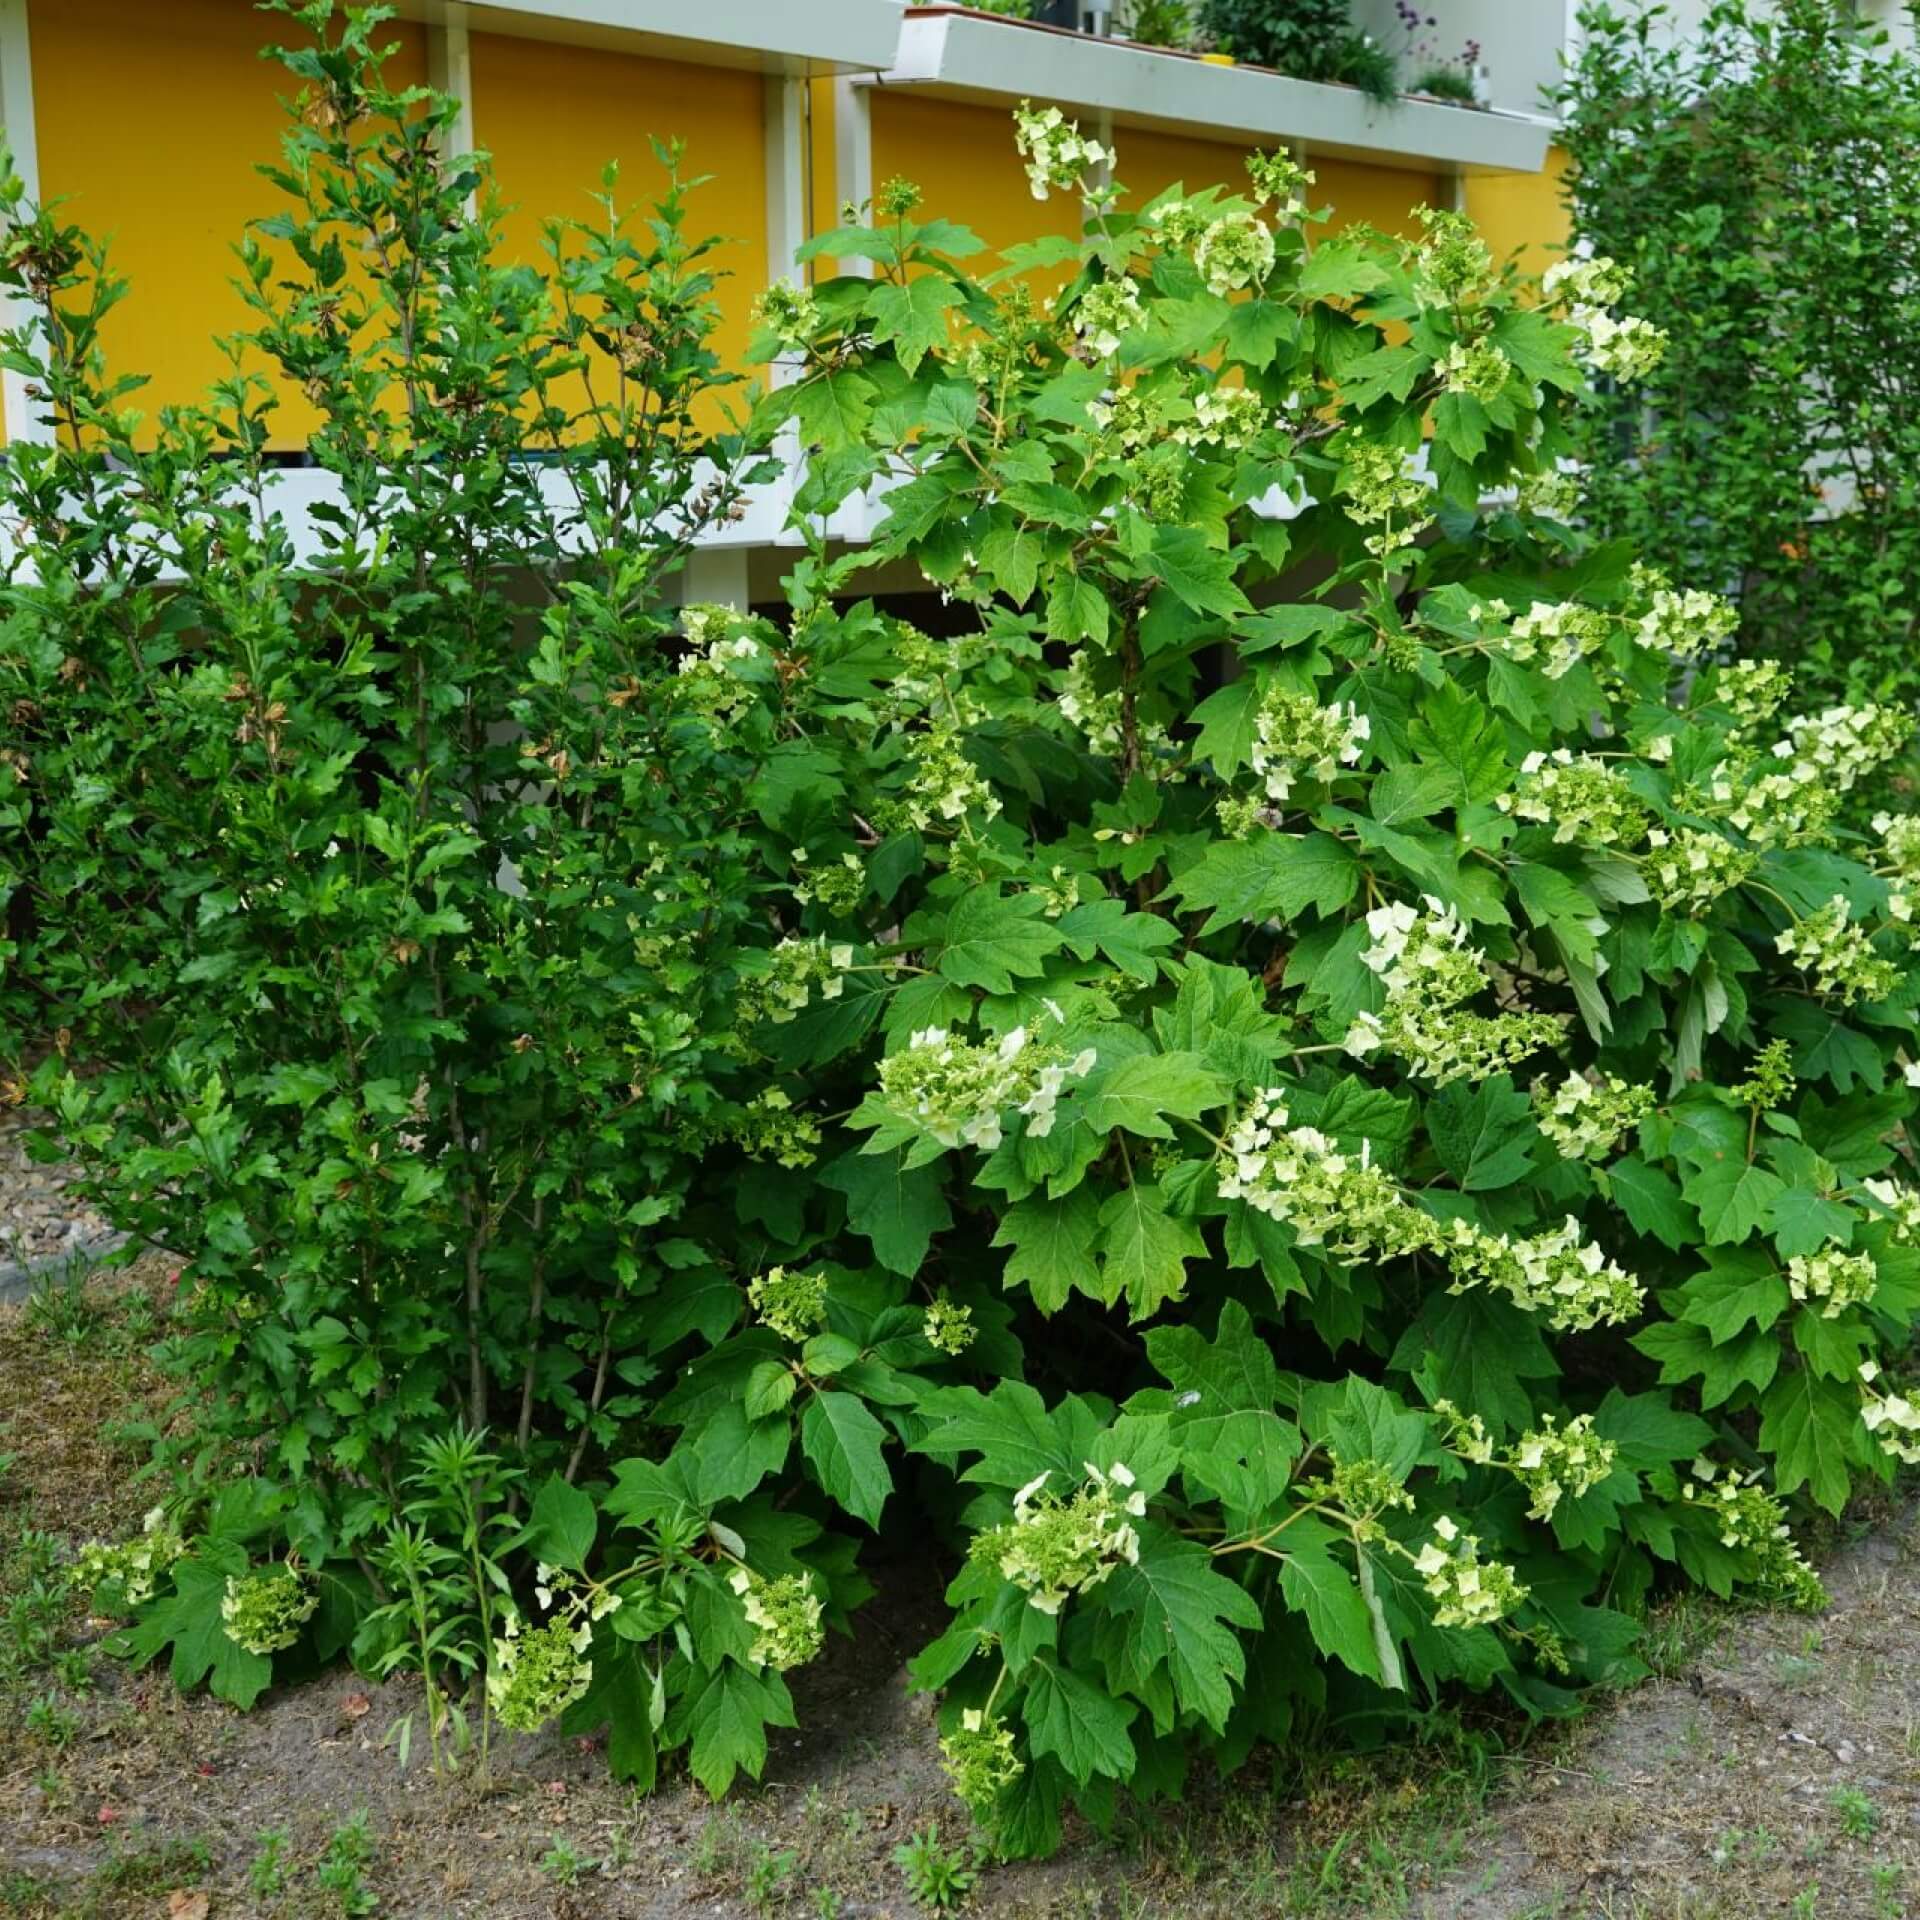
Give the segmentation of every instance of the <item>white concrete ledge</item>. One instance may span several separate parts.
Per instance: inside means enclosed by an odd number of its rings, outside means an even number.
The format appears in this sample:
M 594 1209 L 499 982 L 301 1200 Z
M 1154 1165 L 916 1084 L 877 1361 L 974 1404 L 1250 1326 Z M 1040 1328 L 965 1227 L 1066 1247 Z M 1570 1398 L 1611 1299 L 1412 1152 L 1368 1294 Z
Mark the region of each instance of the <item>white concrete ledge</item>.
M 1244 145 L 1294 141 L 1331 156 L 1430 164 L 1467 171 L 1540 172 L 1553 126 L 1544 118 L 1409 99 L 1378 105 L 1350 87 L 1301 81 L 1253 67 L 1217 64 L 1195 57 L 961 10 L 908 7 L 902 25 L 898 57 L 872 84 L 1003 105 L 1024 97 L 1084 113 L 1109 114 L 1115 123 Z
M 470 0 L 401 0 L 400 13 L 428 23 L 705 64 L 781 70 L 873 70 L 893 62 L 901 21 L 900 0 Z

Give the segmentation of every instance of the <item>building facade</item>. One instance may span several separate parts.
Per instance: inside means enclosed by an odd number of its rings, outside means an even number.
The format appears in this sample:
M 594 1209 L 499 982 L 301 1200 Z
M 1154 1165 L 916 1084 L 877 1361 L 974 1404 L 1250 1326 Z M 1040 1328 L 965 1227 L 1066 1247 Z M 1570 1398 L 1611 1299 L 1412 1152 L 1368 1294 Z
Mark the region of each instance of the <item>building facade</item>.
M 889 178 L 905 175 L 923 187 L 928 208 L 968 224 L 995 248 L 1038 236 L 1062 211 L 1034 203 L 1013 145 L 1009 112 L 1022 98 L 1058 106 L 1120 148 L 1119 176 L 1137 200 L 1172 184 L 1242 183 L 1246 151 L 1287 145 L 1312 165 L 1335 220 L 1403 229 L 1420 203 L 1463 207 L 1498 251 L 1524 250 L 1539 267 L 1562 232 L 1551 122 L 1542 103 L 1566 42 L 1562 0 L 1434 0 L 1446 34 L 1482 46 L 1484 108 L 1410 98 L 1382 107 L 1354 92 L 1052 25 L 890 0 L 402 0 L 393 75 L 436 84 L 466 102 L 465 143 L 492 155 L 501 192 L 515 207 L 506 242 L 536 260 L 541 218 L 584 209 L 609 159 L 621 162 L 623 192 L 644 197 L 656 176 L 652 138 L 684 139 L 692 172 L 711 177 L 692 202 L 695 224 L 725 236 L 722 351 L 744 349 L 753 297 L 772 279 L 791 273 L 794 250 Z M 286 74 L 258 51 L 289 24 L 235 0 L 0 0 L 0 114 L 28 189 L 110 243 L 133 294 L 112 320 L 106 344 L 120 366 L 151 375 L 143 406 L 193 399 L 225 369 L 216 339 L 243 323 L 230 252 L 248 220 L 273 210 L 274 191 L 256 168 L 276 151 Z M 745 551 L 777 537 L 778 501 L 717 542 L 705 591 L 740 597 Z M 297 394 L 276 415 L 288 468 L 296 473 L 306 423 Z M 8 376 L 4 415 L 9 434 L 35 431 L 17 376 Z M 1393 0 L 1359 0 L 1358 19 L 1383 28 Z M 1106 12 L 1096 4 L 1079 15 L 1099 28 Z

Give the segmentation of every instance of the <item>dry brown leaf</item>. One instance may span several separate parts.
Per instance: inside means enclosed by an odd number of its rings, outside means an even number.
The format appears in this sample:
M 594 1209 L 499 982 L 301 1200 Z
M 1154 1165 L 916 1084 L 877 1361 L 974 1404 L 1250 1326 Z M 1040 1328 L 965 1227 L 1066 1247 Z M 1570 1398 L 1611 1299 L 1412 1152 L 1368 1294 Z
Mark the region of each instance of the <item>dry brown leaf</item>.
M 371 1710 L 371 1699 L 364 1691 L 345 1695 L 341 1704 L 341 1711 L 347 1719 L 356 1720 L 366 1716 Z
M 169 1893 L 167 1907 L 169 1920 L 207 1920 L 210 1907 L 210 1895 L 204 1890 L 175 1889 Z

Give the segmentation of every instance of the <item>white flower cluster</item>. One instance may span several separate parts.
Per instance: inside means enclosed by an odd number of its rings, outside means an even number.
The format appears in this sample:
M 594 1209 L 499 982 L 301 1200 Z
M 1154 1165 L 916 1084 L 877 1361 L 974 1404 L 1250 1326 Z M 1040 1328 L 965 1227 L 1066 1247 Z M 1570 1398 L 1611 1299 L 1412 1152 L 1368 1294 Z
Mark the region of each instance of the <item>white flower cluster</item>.
M 1276 250 L 1273 234 L 1264 223 L 1249 213 L 1227 212 L 1211 220 L 1194 244 L 1192 258 L 1209 291 L 1222 297 L 1264 280 L 1275 264 Z
M 1254 736 L 1249 755 L 1253 772 L 1262 779 L 1269 799 L 1286 801 L 1296 778 L 1305 776 L 1323 782 L 1335 779 L 1341 767 L 1359 764 L 1371 734 L 1371 722 L 1353 703 L 1321 705 L 1311 696 L 1274 684 L 1264 692 L 1255 713 Z
M 1083 136 L 1075 122 L 1068 121 L 1057 106 L 1037 111 L 1024 99 L 1015 113 L 1016 146 L 1024 160 L 1033 199 L 1045 202 L 1053 190 L 1071 191 L 1080 187 L 1086 174 L 1101 167 L 1112 167 L 1117 157 L 1113 150 Z
M 739 619 L 731 608 L 697 603 L 681 610 L 681 627 L 691 649 L 677 663 L 681 694 L 689 704 L 714 719 L 726 720 L 736 717 L 756 698 L 753 686 L 740 677 L 739 667 L 758 659 L 763 649 L 751 635 L 729 631 Z
M 1492 274 L 1492 254 L 1470 219 L 1457 211 L 1421 206 L 1413 209 L 1425 235 L 1413 254 L 1412 265 L 1416 297 L 1425 305 L 1457 306 L 1484 289 Z
M 1639 318 L 1616 318 L 1606 310 L 1626 297 L 1630 283 L 1626 272 L 1607 256 L 1595 256 L 1557 261 L 1543 277 L 1542 292 L 1549 303 L 1566 305 L 1568 323 L 1581 334 L 1580 357 L 1594 370 L 1626 383 L 1645 376 L 1663 361 L 1670 340 L 1666 332 Z
M 1714 684 L 1714 698 L 1744 727 L 1767 723 L 1792 694 L 1792 674 L 1778 661 L 1749 659 L 1732 661 L 1719 669 Z
M 572 1571 L 539 1561 L 535 1570 L 535 1597 L 542 1611 L 551 1611 L 558 1596 L 566 1613 L 576 1614 L 584 1610 L 587 1618 L 595 1622 L 619 1610 L 624 1603 L 622 1597 L 603 1586 L 592 1586 L 589 1592 L 581 1592 L 581 1580 Z
M 1516 504 L 1523 512 L 1569 523 L 1579 511 L 1581 499 L 1581 476 L 1576 472 L 1560 468 L 1556 464 L 1528 476 L 1518 486 Z
M 1193 420 L 1173 424 L 1169 437 L 1178 444 L 1195 446 L 1212 445 L 1231 453 L 1247 446 L 1267 424 L 1266 410 L 1258 395 L 1245 387 L 1216 387 L 1199 392 L 1193 398 Z
M 1530 1091 L 1537 1126 L 1564 1158 L 1598 1161 L 1609 1157 L 1620 1137 L 1653 1112 L 1657 1097 L 1650 1086 L 1627 1082 L 1596 1070 L 1591 1076 L 1571 1072 L 1558 1087 L 1550 1087 L 1545 1080 L 1535 1080 Z
M 1817 1575 L 1794 1544 L 1781 1503 L 1759 1485 L 1759 1471 L 1744 1477 L 1703 1457 L 1692 1462 L 1692 1478 L 1681 1485 L 1685 1500 L 1711 1509 L 1722 1547 L 1751 1554 L 1756 1562 L 1756 1583 L 1763 1592 L 1807 1611 L 1823 1606 L 1827 1598 Z
M 798 1169 L 815 1164 L 823 1135 L 819 1120 L 794 1106 L 791 1097 L 781 1088 L 771 1087 L 756 1095 L 722 1121 L 722 1133 L 750 1158 L 773 1160 L 783 1167 Z
M 1858 1375 L 1862 1396 L 1862 1421 L 1883 1452 L 1907 1465 L 1920 1465 L 1920 1411 L 1906 1395 L 1895 1392 L 1882 1392 L 1877 1386 L 1879 1368 L 1873 1360 L 1862 1361 Z
M 1521 819 L 1553 825 L 1555 843 L 1614 848 L 1636 841 L 1647 827 L 1648 809 L 1624 778 L 1598 757 L 1561 748 L 1548 753 L 1535 750 L 1525 757 L 1515 789 L 1498 797 L 1497 805 Z
M 1414 468 L 1411 456 L 1389 446 L 1364 441 L 1348 447 L 1339 482 L 1348 499 L 1346 514 L 1358 524 L 1383 529 L 1364 540 L 1365 549 L 1376 559 L 1383 560 L 1415 541 L 1421 528 L 1432 518 L 1433 495 L 1428 484 Z
M 1316 173 L 1299 165 L 1288 154 L 1255 152 L 1247 156 L 1246 168 L 1256 192 L 1262 200 L 1273 200 L 1275 220 L 1289 222 L 1301 218 L 1308 209 L 1304 190 L 1316 184 Z
M 1891 1180 L 1868 1178 L 1862 1181 L 1862 1189 L 1875 1203 L 1888 1224 L 1893 1238 L 1900 1245 L 1920 1244 L 1920 1189 Z
M 1001 811 L 1001 801 L 961 748 L 959 734 L 952 728 L 938 727 L 912 738 L 910 746 L 913 767 L 902 806 L 915 828 L 924 832 L 937 820 L 948 823 L 959 821 L 976 812 L 989 821 Z
M 1432 1247 L 1437 1223 L 1409 1201 L 1392 1177 L 1373 1163 L 1366 1143 L 1357 1156 L 1346 1153 L 1316 1128 L 1292 1127 L 1283 1089 L 1269 1088 L 1255 1098 L 1227 1135 L 1225 1149 L 1231 1167 L 1218 1180 L 1220 1197 L 1239 1201 L 1292 1227 L 1299 1245 L 1323 1246 L 1347 1260 L 1393 1257 Z
M 1227 1167 L 1217 1182 L 1221 1198 L 1239 1201 L 1291 1227 L 1299 1245 L 1325 1247 L 1343 1261 L 1381 1260 L 1425 1251 L 1449 1265 L 1456 1293 L 1472 1285 L 1493 1286 L 1561 1331 L 1629 1318 L 1639 1307 L 1643 1290 L 1596 1245 L 1585 1243 L 1573 1217 L 1549 1233 L 1511 1239 L 1462 1219 L 1441 1220 L 1411 1203 L 1392 1177 L 1372 1162 L 1368 1146 L 1351 1155 L 1313 1127 L 1290 1128 L 1284 1090 L 1271 1088 L 1256 1097 L 1226 1136 Z
M 829 1286 L 826 1274 L 775 1266 L 748 1282 L 748 1303 L 758 1321 L 788 1343 L 802 1345 L 826 1324 Z
M 1622 1323 L 1638 1315 L 1645 1290 L 1595 1242 L 1586 1241 L 1577 1218 L 1568 1214 L 1559 1228 L 1522 1238 L 1495 1234 L 1467 1220 L 1445 1221 L 1436 1249 L 1453 1270 L 1453 1293 L 1479 1283 L 1501 1289 L 1523 1310 L 1541 1314 L 1556 1331 L 1583 1331 L 1604 1323 Z
M 867 890 L 866 869 L 860 857 L 851 851 L 843 852 L 838 862 L 817 868 L 812 866 L 809 849 L 796 846 L 791 857 L 798 874 L 792 889 L 795 898 L 803 903 L 819 902 L 837 917 L 851 914 L 865 897 Z
M 1455 341 L 1437 367 L 1448 392 L 1471 398 L 1482 405 L 1490 405 L 1505 388 L 1514 371 L 1513 362 L 1495 342 L 1485 339 L 1471 343 Z
M 1477 1536 L 1464 1534 L 1450 1516 L 1442 1515 L 1434 1522 L 1434 1538 L 1423 1546 L 1412 1562 L 1435 1606 L 1434 1622 L 1442 1628 L 1468 1628 L 1491 1626 L 1511 1613 L 1526 1597 L 1529 1590 L 1519 1582 L 1512 1568 L 1502 1563 L 1481 1560 Z
M 1716 651 L 1730 639 L 1738 625 L 1738 610 L 1722 596 L 1702 590 L 1660 588 L 1654 593 L 1652 603 L 1636 625 L 1635 636 L 1640 645 L 1683 661 L 1697 660 Z
M 781 350 L 791 352 L 803 350 L 819 330 L 822 322 L 822 312 L 817 297 L 811 289 L 798 286 L 787 280 L 780 280 L 767 289 L 754 301 L 751 317 L 753 325 L 771 332 Z
M 1576 602 L 1548 603 L 1536 600 L 1495 643 L 1501 652 L 1522 665 L 1538 665 L 1549 680 L 1561 678 L 1577 664 L 1604 644 L 1609 630 L 1607 615 Z M 1505 611 L 1496 602 L 1491 610 L 1497 615 Z
M 1642 875 L 1655 902 L 1671 912 L 1693 915 L 1749 879 L 1759 858 L 1716 833 L 1681 826 L 1672 830 L 1653 828 L 1648 831 L 1649 852 L 1643 858 Z
M 1123 454 L 1131 454 L 1143 446 L 1157 441 L 1167 433 L 1167 403 L 1161 394 L 1148 395 L 1139 385 L 1122 385 L 1087 403 L 1089 416 L 1099 429 L 1117 443 Z
M 1019 1779 L 1025 1768 L 1017 1755 L 1013 1733 L 1003 1722 L 989 1720 L 983 1708 L 963 1709 L 959 1726 L 940 1740 L 943 1767 L 957 1796 L 977 1813 L 985 1813 L 1005 1790 Z
M 1094 687 L 1094 654 L 1084 647 L 1073 654 L 1063 674 L 1057 698 L 1058 711 L 1081 733 L 1092 748 L 1110 750 L 1118 747 L 1122 741 L 1121 698 L 1117 689 L 1102 693 Z
M 592 1622 L 582 1613 L 561 1614 L 542 1625 L 527 1630 L 516 1611 L 505 1615 L 502 1635 L 495 1639 L 486 1684 L 488 1702 L 499 1721 L 512 1731 L 532 1732 L 551 1721 L 589 1690 L 593 1676 L 589 1653 L 593 1636 Z
M 303 1626 L 319 1607 L 319 1590 L 309 1575 L 288 1562 L 276 1562 L 227 1578 L 222 1598 L 221 1617 L 224 1632 L 235 1644 L 257 1655 L 268 1655 L 295 1645 Z
M 1582 358 L 1595 373 L 1611 377 L 1622 384 L 1633 384 L 1661 366 L 1671 340 L 1667 331 L 1642 318 L 1631 316 L 1617 318 L 1597 309 L 1576 309 L 1569 317 L 1585 334 Z
M 853 964 L 854 950 L 850 943 L 831 943 L 826 937 L 786 936 L 768 952 L 766 971 L 743 982 L 742 1002 L 749 1017 L 783 1025 L 808 1007 L 816 990 L 822 1002 L 838 999 L 843 991 L 845 971 Z
M 1920 882 L 1920 815 L 1895 816 L 1883 811 L 1873 816 L 1872 829 L 1882 837 L 1881 869 L 1909 882 Z
M 1779 933 L 1775 942 L 1777 950 L 1811 976 L 1816 994 L 1837 997 L 1843 1005 L 1882 999 L 1899 983 L 1898 967 L 1875 953 L 1866 930 L 1850 922 L 1850 906 L 1844 895 L 1836 894 L 1825 906 Z
M 1381 979 L 1387 997 L 1381 1014 L 1363 1010 L 1355 1016 L 1344 1043 L 1347 1051 L 1362 1059 L 1381 1048 L 1399 1055 L 1414 1073 L 1442 1086 L 1456 1080 L 1489 1074 L 1559 1042 L 1563 1026 L 1552 1016 L 1515 1013 L 1476 1015 L 1457 1010 L 1486 987 L 1486 958 L 1470 944 L 1456 912 L 1429 894 L 1424 913 L 1403 902 L 1369 911 L 1364 922 L 1372 943 L 1361 953 L 1362 962 Z
M 1085 1078 L 1097 1061 L 1090 1046 L 1068 1061 L 1058 1048 L 1032 1043 L 1025 1027 L 1015 1027 L 994 1045 L 969 1043 L 938 1027 L 913 1033 L 906 1048 L 882 1060 L 879 1073 L 881 1099 L 893 1113 L 947 1148 L 969 1145 L 991 1152 L 1003 1138 L 1005 1115 L 1010 1108 L 1025 1118 L 1029 1137 L 1044 1137 L 1051 1131 L 1058 1098 L 1069 1078 Z
M 1617 1457 L 1617 1446 L 1596 1432 L 1592 1414 L 1576 1415 L 1562 1428 L 1550 1413 L 1540 1428 L 1526 1431 L 1501 1461 L 1530 1492 L 1529 1518 L 1549 1520 L 1563 1497 L 1578 1498 L 1610 1476 Z
M 1882 811 L 1874 816 L 1871 826 L 1883 837 L 1878 872 L 1899 882 L 1889 889 L 1888 917 L 1913 929 L 1920 920 L 1920 904 L 1913 889 L 1920 884 L 1920 816 L 1894 816 Z M 1909 939 L 1917 938 L 1918 930 Z
M 1619 303 L 1627 294 L 1630 283 L 1628 273 L 1607 256 L 1575 256 L 1555 262 L 1548 267 L 1542 279 L 1542 295 L 1548 302 L 1576 307 L 1608 307 Z
M 84 1544 L 76 1557 L 74 1579 L 89 1591 L 111 1582 L 119 1582 L 121 1607 L 130 1613 L 152 1598 L 159 1579 L 187 1552 L 187 1543 L 177 1527 L 169 1520 L 164 1507 L 156 1505 L 144 1516 L 141 1534 L 116 1544 L 95 1541 Z
M 824 1642 L 823 1607 L 811 1571 L 762 1579 L 743 1566 L 735 1566 L 728 1583 L 742 1601 L 744 1617 L 757 1631 L 748 1655 L 755 1663 L 784 1671 L 814 1659 Z
M 1833 1249 L 1791 1258 L 1788 1263 L 1788 1287 L 1796 1302 L 1817 1305 L 1822 1318 L 1833 1319 L 1852 1307 L 1869 1303 L 1875 1293 L 1878 1275 L 1872 1258 L 1865 1254 L 1850 1254 Z
M 976 1536 L 970 1551 L 972 1556 L 996 1565 L 1003 1576 L 1027 1592 L 1029 1606 L 1045 1614 L 1057 1614 L 1069 1594 L 1099 1585 L 1118 1565 L 1137 1562 L 1140 1542 L 1132 1521 L 1146 1514 L 1146 1501 L 1130 1468 L 1119 1462 L 1106 1471 L 1085 1462 L 1086 1483 L 1064 1499 L 1045 1490 L 1052 1473 L 1043 1472 L 1015 1493 L 1013 1521 Z
M 961 1355 L 970 1348 L 977 1336 L 971 1309 L 966 1305 L 953 1301 L 943 1289 L 927 1307 L 923 1319 L 923 1337 L 937 1350 L 952 1356 Z
M 1442 1423 L 1443 1445 L 1459 1457 L 1473 1464 L 1489 1465 L 1494 1457 L 1494 1444 L 1481 1414 L 1464 1412 L 1451 1400 L 1440 1398 L 1432 1403 L 1431 1412 Z
M 1794 717 L 1787 722 L 1787 737 L 1772 748 L 1774 756 L 1810 768 L 1815 776 L 1839 783 L 1840 791 L 1849 791 L 1858 780 L 1897 754 L 1913 735 L 1913 717 L 1898 708 L 1875 704 L 1856 706 L 1841 703 L 1814 714 Z
M 1124 336 L 1144 323 L 1145 313 L 1135 281 L 1129 276 L 1105 279 L 1091 286 L 1081 297 L 1074 311 L 1074 321 L 1089 350 L 1099 360 L 1111 359 L 1117 353 Z
M 1762 846 L 1792 845 L 1820 836 L 1837 809 L 1840 798 L 1861 779 L 1899 751 L 1913 731 L 1910 717 L 1889 707 L 1840 705 L 1788 720 L 1786 736 L 1775 743 L 1767 757 L 1777 769 L 1757 776 L 1738 756 L 1723 764 L 1700 801 Z

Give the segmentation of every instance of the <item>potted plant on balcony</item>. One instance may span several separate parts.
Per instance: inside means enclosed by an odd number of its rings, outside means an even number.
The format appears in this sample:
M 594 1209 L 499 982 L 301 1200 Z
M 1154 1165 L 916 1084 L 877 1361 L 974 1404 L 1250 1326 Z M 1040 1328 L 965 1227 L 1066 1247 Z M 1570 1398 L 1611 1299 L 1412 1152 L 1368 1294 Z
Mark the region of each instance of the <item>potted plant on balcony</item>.
M 1398 62 L 1380 41 L 1354 26 L 1347 0 L 1199 0 L 1198 23 L 1216 46 L 1246 64 L 1264 67 L 1296 79 L 1352 85 L 1376 102 L 1390 102 L 1399 96 Z
M 1457 54 L 1444 54 L 1432 31 L 1439 25 L 1437 15 L 1424 13 L 1409 0 L 1395 0 L 1395 10 L 1405 43 L 1400 59 L 1413 76 L 1406 89 L 1407 93 L 1449 104 L 1480 108 L 1490 104 L 1487 70 L 1479 41 L 1468 38 Z

